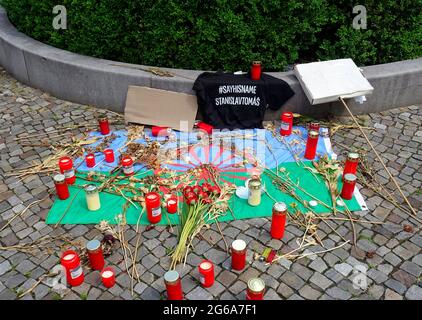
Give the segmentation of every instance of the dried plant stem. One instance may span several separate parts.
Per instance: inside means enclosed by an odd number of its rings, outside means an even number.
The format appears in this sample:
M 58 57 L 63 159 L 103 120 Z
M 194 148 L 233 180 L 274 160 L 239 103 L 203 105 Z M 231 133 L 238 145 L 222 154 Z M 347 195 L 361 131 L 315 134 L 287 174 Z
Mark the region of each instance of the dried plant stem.
M 345 102 L 343 98 L 339 97 L 341 98 L 339 98 L 343 105 L 346 109 L 354 122 L 364 137 L 368 144 L 374 152 L 377 158 L 397 188 L 403 198 L 409 207 L 414 216 L 418 216 L 415 210 L 402 190 L 400 186 L 389 170 L 384 163 L 384 162 L 367 136 L 362 128 L 359 124 L 348 106 Z
M 40 200 L 37 200 L 33 202 L 30 204 L 20 212 L 14 215 L 0 230 L 0 232 L 4 230 L 6 228 L 18 217 L 22 217 L 29 209 L 29 208 L 38 203 L 41 202 L 47 198 L 49 196 L 47 196 Z
M 56 276 L 59 274 L 54 272 L 52 273 L 50 273 L 42 275 L 31 287 L 32 288 L 30 288 L 24 292 L 19 294 L 17 297 L 19 299 L 25 296 L 33 291 L 45 278 L 50 277 Z
M 82 188 L 78 190 L 73 197 L 64 211 L 62 215 L 58 221 L 54 226 L 56 229 L 61 222 L 65 216 L 72 205 L 74 200 L 75 200 L 78 195 L 83 189 Z

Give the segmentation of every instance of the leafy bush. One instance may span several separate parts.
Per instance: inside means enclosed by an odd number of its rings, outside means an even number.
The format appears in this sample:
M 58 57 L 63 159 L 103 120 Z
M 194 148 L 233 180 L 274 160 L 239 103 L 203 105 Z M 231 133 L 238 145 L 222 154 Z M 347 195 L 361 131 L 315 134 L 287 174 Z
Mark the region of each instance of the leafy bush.
M 262 60 L 267 70 L 283 70 L 287 65 L 299 62 L 351 57 L 360 65 L 390 62 L 422 56 L 422 0 L 364 0 L 368 18 L 367 30 L 356 30 L 352 28 L 354 0 L 215 0 L 211 1 L 189 0 L 62 0 L 60 4 L 67 8 L 68 30 L 53 30 L 52 23 L 54 16 L 52 9 L 57 4 L 57 0 L 0 0 L 7 10 L 10 19 L 18 29 L 36 39 L 54 46 L 90 56 L 141 64 L 191 69 L 214 70 L 246 70 L 254 59 Z

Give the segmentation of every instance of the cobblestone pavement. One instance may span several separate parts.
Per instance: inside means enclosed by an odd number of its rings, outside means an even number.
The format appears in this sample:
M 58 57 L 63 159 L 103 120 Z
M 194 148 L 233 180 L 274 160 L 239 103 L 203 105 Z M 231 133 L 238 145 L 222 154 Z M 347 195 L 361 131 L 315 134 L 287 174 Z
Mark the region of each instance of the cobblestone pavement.
M 381 225 L 355 223 L 358 239 L 356 248 L 349 243 L 339 249 L 293 262 L 283 259 L 269 267 L 258 261 L 252 261 L 252 250 L 248 256 L 249 265 L 242 273 L 230 270 L 230 260 L 225 251 L 224 243 L 214 226 L 202 234 L 205 240 L 197 241 L 195 251 L 189 255 L 187 265 L 182 271 L 184 291 L 187 299 L 245 299 L 246 282 L 250 277 L 259 276 L 265 280 L 267 286 L 266 299 L 422 299 L 422 238 L 418 222 L 369 190 L 364 188 L 360 190 L 367 201 L 370 211 L 355 213 L 361 219 L 386 222 Z M 40 173 L 21 180 L 7 175 L 15 169 L 24 167 L 51 154 L 49 148 L 28 146 L 15 140 L 16 137 L 53 131 L 56 126 L 94 122 L 97 114 L 105 111 L 62 101 L 36 90 L 20 84 L 0 69 L 0 165 L 0 231 L 8 221 L 36 199 L 42 199 L 53 190 L 52 178 Z M 372 140 L 403 187 L 421 219 L 422 192 L 421 188 L 422 176 L 421 168 L 422 160 L 422 108 L 414 106 L 361 117 L 361 121 L 367 126 L 375 128 L 371 135 Z M 63 299 L 162 299 L 166 296 L 162 276 L 169 265 L 169 258 L 165 251 L 176 243 L 176 237 L 163 227 L 147 231 L 142 227 L 143 241 L 139 256 L 138 270 L 141 275 L 141 282 L 135 285 L 135 297 L 130 293 L 130 278 L 124 272 L 124 260 L 119 248 L 107 260 L 117 269 L 117 285 L 108 291 L 101 285 L 98 273 L 85 269 L 86 280 L 84 284 L 67 292 Z M 32 287 L 41 276 L 48 273 L 58 262 L 60 252 L 34 256 L 20 252 L 0 249 L 0 299 L 16 299 L 18 294 Z M 47 234 L 53 235 L 68 234 L 74 239 L 85 242 L 99 235 L 92 225 L 64 225 L 55 229 L 44 222 L 52 201 L 48 198 L 32 207 L 0 232 L 0 246 L 4 247 L 33 241 Z M 236 237 L 246 240 L 250 249 L 261 252 L 267 246 L 287 252 L 296 247 L 296 239 L 304 233 L 293 225 L 287 226 L 283 241 L 270 240 L 268 219 L 261 218 L 220 224 L 228 243 Z M 329 226 L 319 223 L 319 233 L 325 247 L 330 248 L 343 243 L 342 237 L 352 240 L 352 229 L 349 221 L 328 221 Z M 208 289 L 204 289 L 198 285 L 197 265 L 205 257 L 216 263 L 216 284 Z M 366 144 L 357 130 L 339 131 L 334 138 L 335 152 L 340 153 L 340 144 L 361 147 Z M 55 292 L 43 280 L 25 299 L 61 299 L 60 295 Z M 367 287 L 364 291 L 353 285 L 361 274 L 359 268 L 367 268 Z M 388 186 L 387 177 L 378 164 L 373 163 L 378 170 L 377 178 Z M 61 141 L 64 137 L 59 137 L 53 132 L 47 136 L 50 141 Z M 127 240 L 136 242 L 134 228 L 127 233 Z M 413 230 L 404 231 L 404 225 L 414 226 Z M 319 246 L 312 251 L 324 249 Z

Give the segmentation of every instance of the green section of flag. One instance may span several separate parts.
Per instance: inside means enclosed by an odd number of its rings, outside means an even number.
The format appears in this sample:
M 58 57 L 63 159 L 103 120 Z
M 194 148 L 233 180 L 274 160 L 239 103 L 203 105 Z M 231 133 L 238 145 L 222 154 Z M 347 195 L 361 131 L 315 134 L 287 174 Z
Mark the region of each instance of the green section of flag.
M 92 212 L 87 209 L 84 191 L 79 186 L 89 183 L 79 177 L 76 182 L 75 186 L 70 186 L 71 197 L 66 200 L 56 200 L 49 213 L 47 219 L 47 224 L 55 224 L 60 220 L 67 208 L 69 208 L 60 223 L 63 224 L 96 224 L 103 220 L 107 221 L 111 224 L 117 223 L 117 216 L 122 213 L 122 207 L 127 201 L 121 196 L 104 192 L 100 193 L 101 207 L 98 211 Z M 256 207 L 250 206 L 247 201 L 239 198 L 234 194 L 230 200 L 230 210 L 220 217 L 219 221 L 230 221 L 236 219 L 244 219 L 260 217 L 267 217 L 271 216 L 274 202 L 268 195 L 278 201 L 284 202 L 290 207 L 295 202 L 299 211 L 306 212 L 305 208 L 293 198 L 289 195 L 282 192 L 274 185 L 269 175 L 263 174 L 262 179 L 268 193 L 263 193 L 261 204 Z M 299 166 L 295 163 L 284 163 L 278 168 L 285 168 L 285 171 L 294 182 L 298 184 L 304 189 L 318 199 L 330 206 L 331 206 L 331 197 L 326 185 L 320 176 L 318 180 L 308 170 Z M 126 211 L 126 219 L 128 224 L 136 224 L 142 211 L 140 205 L 136 208 L 131 204 Z M 159 225 L 178 224 L 178 214 L 168 214 L 164 207 L 162 210 L 162 219 Z M 248 177 L 246 173 L 241 173 L 233 172 L 228 180 L 238 186 L 243 186 Z M 351 200 L 344 201 L 351 211 L 362 210 L 355 198 Z M 333 211 L 320 204 L 312 209 L 317 213 L 326 213 Z M 308 201 L 313 199 L 300 190 L 296 190 L 298 196 L 302 199 Z M 140 225 L 149 225 L 145 211 L 140 220 Z M 143 176 L 153 174 L 151 172 L 136 175 L 140 178 Z M 121 180 L 117 183 L 130 183 L 126 180 Z M 340 178 L 338 188 L 342 188 Z M 227 180 L 227 173 L 224 178 Z

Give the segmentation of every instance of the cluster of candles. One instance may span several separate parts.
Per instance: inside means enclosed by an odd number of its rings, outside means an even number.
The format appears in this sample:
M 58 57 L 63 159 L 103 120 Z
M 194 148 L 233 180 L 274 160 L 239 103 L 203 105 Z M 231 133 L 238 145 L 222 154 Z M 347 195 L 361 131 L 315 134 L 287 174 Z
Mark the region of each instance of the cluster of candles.
M 102 282 L 105 287 L 110 288 L 115 285 L 115 273 L 113 268 L 109 267 L 105 267 L 105 261 L 102 249 L 101 242 L 95 239 L 88 242 L 86 246 L 86 250 L 88 255 L 90 266 L 93 270 L 99 270 L 101 276 Z M 68 284 L 73 287 L 81 285 L 84 281 L 84 274 L 79 256 L 74 250 L 67 250 L 62 254 L 61 259 L 61 265 L 65 268 L 66 272 L 66 279 Z
M 179 274 L 176 270 L 170 270 L 164 274 L 164 280 L 166 288 L 168 300 L 183 300 L 183 291 L 181 278 Z M 240 239 L 232 241 L 231 248 L 231 261 L 232 269 L 239 271 L 242 271 L 246 265 L 246 242 Z M 214 267 L 213 263 L 208 260 L 203 260 L 198 266 L 200 281 L 202 287 L 207 288 L 213 286 L 215 280 Z M 248 281 L 246 293 L 246 300 L 263 300 L 265 291 L 265 282 L 259 278 L 253 278 Z
M 356 175 L 358 163 L 359 155 L 356 153 L 349 153 L 345 163 L 342 180 L 343 180 L 343 185 L 341 193 L 341 197 L 346 200 L 350 200 L 352 198 L 357 179 Z M 315 158 L 317 149 L 319 134 L 320 124 L 317 122 L 310 122 L 308 129 L 308 136 L 305 151 L 304 158 L 309 160 L 313 160 Z M 292 133 L 293 119 L 293 113 L 289 112 L 284 112 L 281 116 L 281 123 L 280 134 L 283 136 L 288 136 Z

